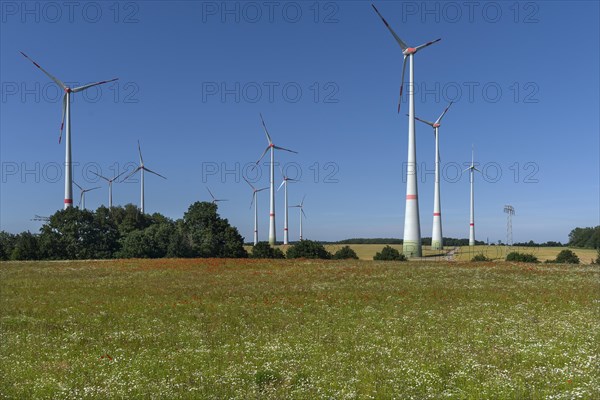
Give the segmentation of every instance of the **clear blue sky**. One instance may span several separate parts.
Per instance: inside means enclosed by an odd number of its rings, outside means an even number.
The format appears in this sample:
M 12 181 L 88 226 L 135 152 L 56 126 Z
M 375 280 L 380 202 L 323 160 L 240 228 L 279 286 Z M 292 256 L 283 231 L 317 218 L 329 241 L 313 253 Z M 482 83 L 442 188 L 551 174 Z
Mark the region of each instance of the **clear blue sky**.
M 0 228 L 13 232 L 39 230 L 40 223 L 29 220 L 35 214 L 48 215 L 62 207 L 64 181 L 55 174 L 64 161 L 64 145 L 57 144 L 61 98 L 52 83 L 19 53 L 21 49 L 62 81 L 85 83 L 117 77 L 119 82 L 75 96 L 72 108 L 74 177 L 87 187 L 96 186 L 91 170 L 98 166 L 106 176 L 136 160 L 136 141 L 140 139 L 146 165 L 169 179 L 146 176 L 146 210 L 179 219 L 192 201 L 209 199 L 205 185 L 225 201 L 218 209 L 250 241 L 252 232 L 251 191 L 235 172 L 221 177 L 224 168 L 243 172 L 246 165 L 257 160 L 267 143 L 258 118 L 261 111 L 276 145 L 298 150 L 299 154 L 277 153 L 278 160 L 301 168 L 301 183 L 290 185 L 290 203 L 295 204 L 306 194 L 305 238 L 335 240 L 353 237 L 401 237 L 403 232 L 405 183 L 402 172 L 407 153 L 407 116 L 396 114 L 402 59 L 400 49 L 367 2 L 282 2 L 270 9 L 262 2 L 230 2 L 225 11 L 221 2 L 108 2 L 81 3 L 71 10 L 61 2 L 1 2 L 0 68 L 2 88 L 0 132 L 2 172 Z M 450 99 L 456 99 L 440 130 L 442 161 L 446 175 L 441 187 L 444 237 L 468 237 L 469 183 L 467 174 L 456 177 L 457 166 L 469 161 L 472 143 L 487 177 L 476 176 L 476 239 L 505 240 L 506 220 L 502 206 L 512 204 L 517 211 L 513 223 L 514 241 L 566 241 L 571 228 L 599 224 L 599 2 L 479 2 L 471 9 L 462 2 L 418 2 L 376 2 L 399 36 L 413 46 L 441 36 L 442 41 L 420 52 L 415 58 L 416 114 L 424 119 L 436 119 Z M 430 172 L 419 181 L 422 236 L 432 235 L 433 176 Z M 426 169 L 433 170 L 434 142 L 430 127 L 417 125 L 417 161 Z M 115 204 L 139 203 L 139 184 L 127 183 L 114 185 Z M 266 241 L 268 230 L 268 195 L 263 191 L 259 199 L 260 235 Z M 107 202 L 107 187 L 87 194 L 86 205 L 91 209 Z M 282 239 L 283 192 L 277 192 L 278 239 Z M 298 214 L 294 208 L 290 217 L 290 239 L 297 240 Z M 268 186 L 268 169 L 262 165 L 262 177 L 256 185 Z M 207 173 L 216 166 L 218 174 Z

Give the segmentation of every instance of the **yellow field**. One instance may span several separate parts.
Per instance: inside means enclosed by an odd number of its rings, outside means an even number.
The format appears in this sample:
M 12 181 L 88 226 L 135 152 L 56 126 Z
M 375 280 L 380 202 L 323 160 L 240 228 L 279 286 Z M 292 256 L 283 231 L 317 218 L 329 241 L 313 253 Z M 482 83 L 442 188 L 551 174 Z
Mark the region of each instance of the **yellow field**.
M 454 260 L 459 261 L 469 261 L 476 255 L 482 253 L 492 260 L 501 261 L 505 259 L 507 252 L 506 246 L 491 246 L 483 245 L 470 247 L 466 246 L 458 247 L 455 256 Z M 565 247 L 513 247 L 508 251 L 516 251 L 535 255 L 541 262 L 555 258 L 560 251 L 566 249 Z M 374 255 L 382 250 L 385 245 L 381 244 L 354 244 L 349 246 L 357 253 L 360 260 L 372 260 Z M 596 249 L 576 249 L 571 249 L 579 257 L 582 264 L 590 264 L 592 260 L 596 260 L 597 254 Z M 443 252 L 430 250 L 428 246 L 423 246 L 423 256 L 428 260 L 446 260 L 446 252 L 452 250 L 454 247 L 447 247 Z M 325 245 L 326 249 L 333 254 L 345 245 L 337 244 Z M 281 249 L 285 253 L 289 246 L 280 245 L 276 247 Z M 390 245 L 391 247 L 402 251 L 402 245 Z M 245 246 L 247 251 L 251 252 L 252 246 Z

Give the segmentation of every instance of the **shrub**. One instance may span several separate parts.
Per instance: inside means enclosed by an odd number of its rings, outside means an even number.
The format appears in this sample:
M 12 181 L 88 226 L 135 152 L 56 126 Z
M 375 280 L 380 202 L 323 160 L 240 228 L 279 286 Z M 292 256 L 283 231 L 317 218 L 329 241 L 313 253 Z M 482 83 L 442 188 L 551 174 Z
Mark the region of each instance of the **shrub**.
M 356 253 L 353 249 L 346 245 L 340 249 L 333 255 L 333 259 L 358 259 L 358 257 Z
M 554 262 L 559 263 L 575 264 L 579 264 L 581 262 L 580 261 L 577 255 L 572 251 L 568 249 L 565 249 L 560 252 L 557 256 Z
M 293 245 L 288 249 L 286 254 L 287 258 L 298 258 L 321 259 L 329 259 L 333 256 L 325 249 L 323 245 L 317 242 L 310 240 L 303 240 Z
M 470 260 L 473 262 L 481 262 L 492 261 L 491 259 L 487 257 L 482 253 L 476 255 Z
M 268 370 L 258 370 L 255 375 L 255 381 L 257 385 L 260 392 L 263 392 L 267 387 L 271 386 L 275 386 L 279 384 L 283 381 L 281 374 L 276 371 Z
M 383 248 L 381 252 L 376 253 L 376 254 L 373 258 L 374 260 L 387 261 L 407 261 L 407 258 L 396 249 L 393 248 L 388 245 Z
M 523 262 L 534 263 L 538 263 L 539 261 L 537 257 L 532 254 L 523 253 L 515 252 L 510 252 L 506 257 L 506 261 Z
M 276 248 L 271 247 L 268 242 L 259 242 L 252 247 L 251 258 L 274 259 L 286 258 L 281 250 Z

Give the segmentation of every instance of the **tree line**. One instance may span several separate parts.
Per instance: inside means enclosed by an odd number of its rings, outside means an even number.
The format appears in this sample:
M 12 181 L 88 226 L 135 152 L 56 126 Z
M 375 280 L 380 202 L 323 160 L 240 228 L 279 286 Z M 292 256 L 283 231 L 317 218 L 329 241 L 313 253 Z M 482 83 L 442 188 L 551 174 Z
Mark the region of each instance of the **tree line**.
M 0 260 L 46 260 L 132 258 L 191 257 L 228 257 L 233 258 L 248 257 L 243 245 L 243 238 L 235 227 L 231 226 L 227 220 L 218 216 L 216 204 L 205 202 L 196 202 L 191 205 L 181 219 L 173 220 L 158 213 L 144 214 L 135 206 L 131 204 L 120 207 L 107 208 L 103 206 L 94 211 L 85 210 L 74 207 L 58 211 L 42 226 L 38 234 L 27 232 L 16 234 L 0 231 Z
M 569 240 L 568 244 L 570 247 L 585 248 L 600 248 L 600 224 L 599 226 L 582 228 L 578 227 L 572 230 L 569 234 Z

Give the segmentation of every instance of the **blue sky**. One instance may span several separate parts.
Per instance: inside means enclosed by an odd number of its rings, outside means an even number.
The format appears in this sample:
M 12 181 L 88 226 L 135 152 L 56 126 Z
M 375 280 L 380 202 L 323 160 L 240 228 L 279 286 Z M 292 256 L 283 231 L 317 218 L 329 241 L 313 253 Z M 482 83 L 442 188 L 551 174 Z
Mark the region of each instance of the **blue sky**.
M 146 177 L 146 210 L 178 219 L 193 201 L 210 199 L 205 186 L 225 201 L 218 209 L 250 241 L 252 229 L 251 192 L 240 176 L 267 146 L 258 115 L 263 114 L 275 144 L 300 152 L 275 155 L 292 177 L 301 170 L 301 182 L 290 186 L 290 204 L 296 204 L 306 194 L 305 238 L 335 240 L 353 237 L 401 237 L 403 232 L 405 183 L 402 171 L 407 154 L 407 116 L 396 112 L 402 62 L 400 49 L 367 2 L 281 2 L 271 7 L 262 2 L 101 2 L 82 2 L 70 9 L 61 2 L 1 2 L 0 69 L 1 92 L 0 153 L 2 166 L 0 228 L 12 232 L 39 230 L 40 222 L 29 221 L 34 214 L 49 215 L 62 207 L 64 181 L 60 178 L 65 146 L 58 144 L 60 94 L 46 77 L 18 53 L 22 50 L 62 81 L 84 83 L 118 77 L 118 82 L 75 96 L 72 106 L 74 179 L 88 187 L 96 186 L 93 170 L 109 175 L 136 162 L 136 142 L 139 138 L 147 166 L 169 178 Z M 456 173 L 471 158 L 471 144 L 485 176 L 476 176 L 476 239 L 505 240 L 506 230 L 505 203 L 514 205 L 513 236 L 515 241 L 566 241 L 571 228 L 599 224 L 599 131 L 599 6 L 597 2 L 452 2 L 376 2 L 379 9 L 403 40 L 414 46 L 439 37 L 443 40 L 415 56 L 416 115 L 435 120 L 450 100 L 455 100 L 439 131 L 444 177 L 441 188 L 444 237 L 469 237 L 469 175 Z M 419 123 L 417 127 L 417 157 L 421 170 L 419 189 L 422 236 L 431 236 L 434 144 L 431 128 Z M 139 183 L 114 184 L 114 203 L 139 203 Z M 268 195 L 262 191 L 259 198 L 260 237 L 266 241 L 268 230 Z M 107 202 L 107 187 L 87 194 L 86 205 L 91 209 Z M 277 192 L 278 239 L 282 239 L 283 193 Z M 298 213 L 290 210 L 290 239 L 298 239 Z M 262 164 L 257 185 L 268 186 L 268 167 Z

